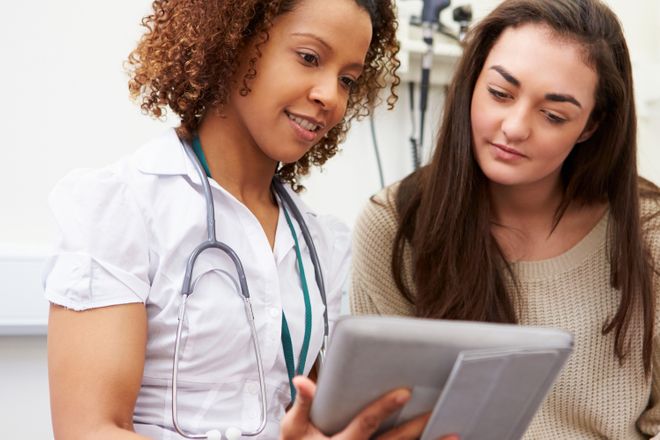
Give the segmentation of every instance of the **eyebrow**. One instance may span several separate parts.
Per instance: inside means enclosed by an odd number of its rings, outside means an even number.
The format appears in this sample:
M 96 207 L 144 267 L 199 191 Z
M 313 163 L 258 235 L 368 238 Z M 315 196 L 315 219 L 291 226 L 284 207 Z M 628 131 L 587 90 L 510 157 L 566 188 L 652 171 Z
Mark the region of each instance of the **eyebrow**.
M 512 75 L 505 69 L 501 66 L 497 65 L 495 65 L 489 68 L 492 70 L 494 70 L 500 74 L 506 81 L 510 83 L 516 87 L 520 87 L 521 84 L 519 80 Z
M 566 102 L 571 103 L 575 105 L 580 108 L 582 108 L 581 104 L 580 103 L 577 99 L 570 95 L 562 94 L 551 93 L 545 95 L 546 100 L 557 102 Z
M 578 100 L 574 97 L 572 95 L 555 93 L 549 93 L 545 95 L 545 99 L 550 101 L 559 102 L 565 102 L 573 104 L 578 107 L 582 109 L 582 106 Z M 499 65 L 495 65 L 489 68 L 494 70 L 500 74 L 505 80 L 511 84 L 516 87 L 520 87 L 521 84 L 520 81 L 507 71 L 506 69 Z
M 335 52 L 331 46 L 323 39 L 317 35 L 311 33 L 301 32 L 295 32 L 290 35 L 297 37 L 301 37 L 310 38 L 316 41 L 324 47 L 328 51 L 333 53 Z M 347 67 L 351 69 L 357 69 L 361 72 L 365 69 L 364 63 L 350 63 Z
M 323 39 L 315 34 L 302 32 L 295 32 L 290 35 L 292 35 L 298 37 L 304 37 L 311 38 L 315 40 L 325 47 L 327 50 L 332 51 L 332 49 L 330 45 Z

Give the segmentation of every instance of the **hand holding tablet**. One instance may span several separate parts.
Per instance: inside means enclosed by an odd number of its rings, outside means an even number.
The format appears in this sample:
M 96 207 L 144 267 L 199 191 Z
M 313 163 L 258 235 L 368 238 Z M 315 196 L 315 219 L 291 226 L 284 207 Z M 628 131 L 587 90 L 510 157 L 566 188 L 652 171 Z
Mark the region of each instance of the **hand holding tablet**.
M 408 402 L 411 396 L 410 390 L 398 389 L 390 392 L 370 404 L 355 417 L 344 430 L 331 437 L 334 439 L 349 440 L 365 440 L 371 438 L 384 420 Z M 280 440 L 293 440 L 324 439 L 329 438 L 319 431 L 311 422 L 309 418 L 310 407 L 317 387 L 309 378 L 299 376 L 293 379 L 297 392 L 297 397 L 292 407 L 282 421 Z M 425 427 L 430 414 L 426 414 L 417 417 L 378 436 L 378 440 L 383 440 L 403 438 L 419 438 Z M 460 440 L 456 435 L 445 436 L 437 440 Z
M 379 428 L 381 433 L 431 412 L 431 417 L 422 435 L 422 440 L 434 440 L 450 433 L 457 433 L 462 440 L 512 440 L 521 438 L 572 350 L 573 336 L 562 330 L 501 324 L 374 316 L 342 317 L 336 324 L 329 346 L 325 364 L 319 375 L 318 388 L 310 412 L 312 422 L 323 434 L 332 435 L 343 432 L 363 409 L 391 390 L 405 388 L 413 391 L 410 400 L 399 409 L 392 409 Z

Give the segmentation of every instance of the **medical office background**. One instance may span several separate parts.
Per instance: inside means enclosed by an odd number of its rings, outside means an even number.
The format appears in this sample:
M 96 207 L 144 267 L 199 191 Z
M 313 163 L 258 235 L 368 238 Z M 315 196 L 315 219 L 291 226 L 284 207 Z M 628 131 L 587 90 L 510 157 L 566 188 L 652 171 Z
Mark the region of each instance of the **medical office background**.
M 162 122 L 143 115 L 138 107 L 129 100 L 122 63 L 141 34 L 139 19 L 149 11 L 150 0 L 116 0 L 110 3 L 78 0 L 37 0 L 26 2 L 4 0 L 0 20 L 0 81 L 2 101 L 0 108 L 1 143 L 0 154 L 0 419 L 3 438 L 40 439 L 52 438 L 49 409 L 46 356 L 46 331 L 47 305 L 41 293 L 41 265 L 56 235 L 47 205 L 48 190 L 69 170 L 79 167 L 99 167 L 111 163 L 177 122 L 173 116 Z M 641 174 L 660 184 L 660 0 L 607 0 L 623 22 L 633 61 L 638 107 Z M 371 125 L 369 119 L 356 123 L 340 153 L 305 181 L 304 199 L 319 212 L 334 214 L 351 226 L 368 198 L 382 187 Z M 397 106 L 392 112 L 379 107 L 373 120 L 385 184 L 393 183 L 413 170 L 409 137 L 420 124 L 418 111 L 413 122 L 407 85 L 401 84 Z M 443 91 L 460 48 L 454 41 L 435 34 L 431 97 L 427 114 L 422 157 L 427 159 L 441 110 Z M 422 0 L 397 0 L 401 21 L 399 36 L 402 43 L 403 79 L 419 83 L 420 54 L 424 49 L 419 29 L 408 25 L 411 14 L 420 15 Z M 500 2 L 496 0 L 455 0 L 441 15 L 442 21 L 453 30 L 452 8 L 470 3 L 476 20 Z

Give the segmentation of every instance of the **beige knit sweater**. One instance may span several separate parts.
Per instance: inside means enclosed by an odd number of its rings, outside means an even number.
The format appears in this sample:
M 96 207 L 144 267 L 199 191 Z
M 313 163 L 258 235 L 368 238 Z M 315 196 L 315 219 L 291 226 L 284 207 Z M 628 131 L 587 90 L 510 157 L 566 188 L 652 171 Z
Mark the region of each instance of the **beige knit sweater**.
M 543 261 L 514 263 L 514 273 L 519 279 L 523 301 L 517 306 L 520 324 L 561 328 L 574 333 L 575 351 L 527 431 L 524 440 L 591 439 L 631 439 L 660 438 L 660 313 L 656 313 L 656 332 L 651 380 L 645 379 L 641 354 L 641 342 L 633 345 L 630 356 L 620 366 L 614 354 L 614 338 L 612 332 L 604 337 L 601 333 L 603 323 L 613 316 L 618 306 L 619 294 L 609 284 L 610 267 L 606 252 L 608 214 L 571 250 L 559 256 Z M 392 245 L 397 226 L 397 219 L 393 203 L 396 186 L 383 191 L 370 201 L 358 219 L 354 232 L 353 266 L 350 301 L 353 314 L 413 315 L 412 306 L 402 297 L 393 280 L 391 266 Z M 646 224 L 645 228 L 655 261 L 660 262 L 660 215 Z M 643 201 L 642 212 L 647 214 L 660 208 L 656 202 Z M 641 317 L 631 329 L 641 335 Z M 655 278 L 656 292 L 660 293 L 660 279 Z M 410 265 L 410 251 L 405 262 Z

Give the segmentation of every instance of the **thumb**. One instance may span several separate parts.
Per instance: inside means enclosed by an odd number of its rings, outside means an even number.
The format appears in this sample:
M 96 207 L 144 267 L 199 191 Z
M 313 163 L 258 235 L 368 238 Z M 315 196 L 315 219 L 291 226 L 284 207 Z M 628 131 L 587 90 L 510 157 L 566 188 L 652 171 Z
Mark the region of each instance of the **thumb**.
M 280 440 L 298 440 L 305 437 L 309 432 L 312 427 L 309 418 L 309 413 L 316 388 L 313 382 L 307 378 L 302 376 L 293 377 L 293 385 L 296 389 L 296 399 L 293 404 L 280 423 Z
M 308 378 L 304 376 L 298 376 L 293 379 L 293 384 L 296 390 L 296 397 L 291 411 L 295 411 L 295 413 L 306 418 L 308 418 L 311 406 L 316 389 L 316 385 Z

